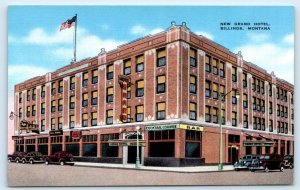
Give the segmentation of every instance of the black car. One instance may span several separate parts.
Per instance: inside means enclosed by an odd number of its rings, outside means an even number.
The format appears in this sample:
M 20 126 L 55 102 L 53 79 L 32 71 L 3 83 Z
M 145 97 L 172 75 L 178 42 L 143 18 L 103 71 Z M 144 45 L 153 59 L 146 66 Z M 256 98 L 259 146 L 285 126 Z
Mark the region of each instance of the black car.
M 287 155 L 284 157 L 283 164 L 285 168 L 290 168 L 291 170 L 294 166 L 294 159 L 292 155 Z
M 237 161 L 234 165 L 235 172 L 236 171 L 238 171 L 244 169 L 248 170 L 251 165 L 252 161 L 259 158 L 261 156 L 259 155 L 252 155 L 248 154 L 250 155 L 246 155 L 239 159 L 239 161 Z
M 37 163 L 43 163 L 44 161 L 44 156 L 39 152 L 31 152 L 27 153 L 22 159 L 22 162 L 23 164 L 28 163 L 32 164 Z
M 60 152 L 56 152 L 52 155 L 48 156 L 46 156 L 44 160 L 46 165 L 50 164 L 51 163 L 57 163 L 61 165 L 65 165 L 66 164 L 71 165 L 75 164 L 71 162 L 73 162 L 73 155 L 71 153 L 64 151 L 58 151 Z
M 8 154 L 8 162 L 14 162 L 18 163 L 21 162 L 22 158 L 27 154 L 24 152 L 17 151 L 12 154 Z
M 261 156 L 257 159 L 253 160 L 251 166 L 249 167 L 250 171 L 263 170 L 266 172 L 269 172 L 269 170 L 278 170 L 283 171 L 284 169 L 283 160 L 283 156 L 282 156 L 278 154 L 266 154 Z

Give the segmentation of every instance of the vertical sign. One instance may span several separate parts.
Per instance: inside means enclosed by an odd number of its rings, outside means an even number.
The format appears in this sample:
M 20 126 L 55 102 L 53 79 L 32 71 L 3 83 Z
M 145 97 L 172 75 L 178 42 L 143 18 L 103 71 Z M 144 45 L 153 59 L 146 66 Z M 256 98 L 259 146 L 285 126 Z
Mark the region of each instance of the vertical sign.
M 126 121 L 127 123 L 127 83 L 126 81 L 122 81 L 122 97 L 121 106 L 122 110 L 121 117 L 121 121 L 125 123 Z

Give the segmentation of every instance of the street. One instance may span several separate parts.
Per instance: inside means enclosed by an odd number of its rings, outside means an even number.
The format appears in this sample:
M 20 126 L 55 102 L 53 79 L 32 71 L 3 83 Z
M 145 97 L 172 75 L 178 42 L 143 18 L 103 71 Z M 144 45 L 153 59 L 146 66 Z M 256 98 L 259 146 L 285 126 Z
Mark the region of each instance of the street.
M 12 187 L 15 186 L 122 186 L 167 185 L 260 185 L 293 184 L 293 170 L 289 169 L 284 170 L 284 172 L 276 171 L 271 171 L 267 173 L 260 171 L 255 172 L 245 171 L 210 172 L 194 173 L 185 173 L 156 171 L 150 171 L 130 169 L 102 168 L 83 167 L 73 166 L 68 166 L 37 164 L 32 165 L 28 164 L 24 164 L 8 163 L 8 185 Z

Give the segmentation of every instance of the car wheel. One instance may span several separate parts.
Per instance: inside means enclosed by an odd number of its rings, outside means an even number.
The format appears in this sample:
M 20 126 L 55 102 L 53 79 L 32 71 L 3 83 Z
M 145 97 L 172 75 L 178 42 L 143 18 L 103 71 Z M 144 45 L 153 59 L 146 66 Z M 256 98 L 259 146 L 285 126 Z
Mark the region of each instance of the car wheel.
M 290 164 L 289 168 L 292 169 L 293 169 L 293 164 Z
M 20 162 L 18 158 L 16 159 L 16 163 L 19 163 Z
M 49 165 L 49 161 L 47 159 L 45 162 L 46 165 Z
M 280 167 L 280 171 L 283 172 L 284 170 L 284 166 L 282 164 Z
M 30 164 L 34 164 L 34 161 L 32 160 L 30 160 Z
M 269 170 L 268 166 L 265 166 L 264 169 L 265 172 L 269 172 Z
M 60 165 L 63 166 L 65 164 L 64 161 L 60 161 Z
M 22 162 L 22 164 L 25 164 L 25 159 L 23 159 Z
M 8 160 L 9 164 L 11 161 L 10 157 Z

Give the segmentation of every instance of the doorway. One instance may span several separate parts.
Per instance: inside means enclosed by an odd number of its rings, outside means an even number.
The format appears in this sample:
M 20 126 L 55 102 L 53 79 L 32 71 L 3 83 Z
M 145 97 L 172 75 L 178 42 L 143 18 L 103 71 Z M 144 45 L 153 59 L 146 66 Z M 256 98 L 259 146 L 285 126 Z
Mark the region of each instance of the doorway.
M 137 147 L 135 146 L 128 146 L 127 159 L 127 163 L 136 163 L 137 151 Z M 130 134 L 130 135 L 126 137 L 126 139 L 130 139 L 135 140 L 137 139 L 137 135 L 135 134 Z M 141 160 L 142 150 L 141 146 L 139 146 L 139 157 L 140 163 L 141 165 Z M 143 139 L 142 138 L 142 135 L 138 135 L 139 140 Z
M 238 162 L 239 148 L 235 146 L 232 146 L 228 147 L 228 162 L 232 164 L 234 164 L 237 160 Z

